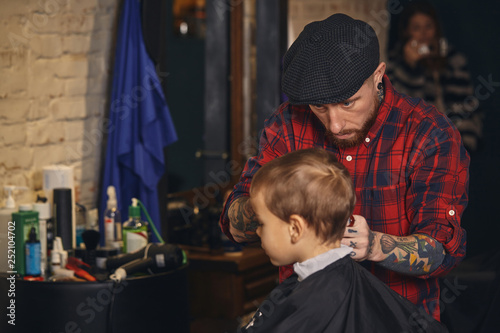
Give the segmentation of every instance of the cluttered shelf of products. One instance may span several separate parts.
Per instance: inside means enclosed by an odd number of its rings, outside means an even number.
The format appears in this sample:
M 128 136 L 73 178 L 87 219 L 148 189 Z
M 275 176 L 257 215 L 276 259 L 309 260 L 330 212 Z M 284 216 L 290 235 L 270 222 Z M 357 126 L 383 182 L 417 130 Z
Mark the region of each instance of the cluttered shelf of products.
M 102 272 L 116 267 L 106 267 L 106 258 L 123 253 L 135 253 L 140 250 L 144 250 L 152 238 L 152 232 L 156 235 L 160 244 L 164 243 L 153 222 L 142 221 L 141 210 L 149 217 L 145 208 L 138 199 L 133 198 L 129 210 L 129 219 L 122 223 L 119 212 L 116 206 L 116 198 L 114 189 L 111 185 L 108 189 L 109 200 L 107 208 L 104 214 L 104 246 L 100 246 L 101 238 L 96 218 L 87 228 L 83 222 L 81 230 L 75 230 L 72 215 L 75 210 L 71 188 L 53 188 L 53 205 L 45 198 L 34 204 L 22 204 L 16 209 L 9 191 L 8 207 L 2 213 L 2 225 L 5 231 L 0 240 L 0 245 L 12 256 L 5 256 L 0 264 L 0 272 L 14 272 L 27 279 L 40 281 L 46 278 L 53 282 L 61 280 L 67 281 L 71 280 L 78 281 L 84 280 L 95 281 L 99 279 L 92 275 L 100 276 Z M 10 190 L 16 187 L 6 186 Z M 53 210 L 54 218 L 50 215 Z
M 107 209 L 102 212 L 105 227 L 99 228 L 97 213 L 88 212 L 75 201 L 72 169 L 61 166 L 44 168 L 43 196 L 38 195 L 37 202 L 16 205 L 13 192 L 27 189 L 15 186 L 5 186 L 8 197 L 6 205 L 0 212 L 0 249 L 3 254 L 0 261 L 0 292 L 8 297 L 0 297 L 0 315 L 8 320 L 0 322 L 0 332 L 8 331 L 11 325 L 15 325 L 18 331 L 27 332 L 49 331 L 110 332 L 109 328 L 119 332 L 153 331 L 167 327 L 177 332 L 189 332 L 190 317 L 188 299 L 187 257 L 184 251 L 176 245 L 164 242 L 139 199 L 133 198 L 128 209 L 128 219 L 122 221 L 119 213 L 114 187 L 108 187 Z M 29 320 L 35 311 L 43 313 L 40 320 Z M 148 319 L 136 321 L 138 317 Z

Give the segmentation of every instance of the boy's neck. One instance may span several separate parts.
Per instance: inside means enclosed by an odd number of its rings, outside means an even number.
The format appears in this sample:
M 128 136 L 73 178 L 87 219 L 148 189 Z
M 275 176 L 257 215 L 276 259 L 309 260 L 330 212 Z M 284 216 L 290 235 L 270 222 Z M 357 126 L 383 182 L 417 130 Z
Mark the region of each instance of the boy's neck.
M 331 246 L 330 250 L 319 254 L 304 261 L 297 262 L 293 265 L 295 273 L 297 273 L 299 282 L 302 281 L 312 274 L 316 273 L 316 272 L 321 270 L 340 259 L 348 256 L 352 249 L 346 246 L 341 246 L 336 248 L 335 246 Z
M 339 248 L 341 243 L 340 244 L 340 240 L 338 240 L 338 241 L 330 243 L 316 243 L 316 244 L 312 246 L 305 244 L 304 243 L 303 252 L 301 253 L 300 260 L 297 262 L 302 262 L 315 257 L 319 255 L 329 251 L 335 248 Z

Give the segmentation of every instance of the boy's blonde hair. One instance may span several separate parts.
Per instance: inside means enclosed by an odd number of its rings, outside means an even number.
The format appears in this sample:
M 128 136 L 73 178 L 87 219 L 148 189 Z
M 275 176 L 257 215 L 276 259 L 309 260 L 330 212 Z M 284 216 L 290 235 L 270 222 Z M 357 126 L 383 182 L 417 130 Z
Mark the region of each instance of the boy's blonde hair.
M 250 190 L 250 196 L 254 196 L 261 192 L 264 201 L 269 211 L 284 221 L 288 222 L 291 215 L 296 214 L 303 217 L 314 230 L 317 236 L 326 243 L 340 240 L 343 236 L 346 224 L 353 211 L 356 200 L 354 188 L 348 171 L 337 159 L 334 155 L 320 148 L 311 148 L 288 153 L 267 163 L 259 169 L 253 178 Z

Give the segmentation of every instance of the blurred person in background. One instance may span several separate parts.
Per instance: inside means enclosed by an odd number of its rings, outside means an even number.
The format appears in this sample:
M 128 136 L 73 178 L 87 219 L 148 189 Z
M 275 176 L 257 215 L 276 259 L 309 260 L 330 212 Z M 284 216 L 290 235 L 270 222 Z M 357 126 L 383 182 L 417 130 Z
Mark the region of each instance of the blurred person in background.
M 461 133 L 464 144 L 470 153 L 476 151 L 482 134 L 482 125 L 481 118 L 478 112 L 479 103 L 474 94 L 474 89 L 468 69 L 466 57 L 451 46 L 443 35 L 435 8 L 427 1 L 423 0 L 410 3 L 406 5 L 399 19 L 399 39 L 394 48 L 389 51 L 389 57 L 386 72 L 396 90 L 409 96 L 421 98 L 435 105 L 437 109 L 450 118 Z

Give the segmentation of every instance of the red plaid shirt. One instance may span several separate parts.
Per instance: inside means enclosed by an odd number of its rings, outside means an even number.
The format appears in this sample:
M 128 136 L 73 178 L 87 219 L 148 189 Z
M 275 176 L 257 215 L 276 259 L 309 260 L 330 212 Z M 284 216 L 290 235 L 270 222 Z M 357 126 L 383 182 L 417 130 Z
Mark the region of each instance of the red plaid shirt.
M 258 155 L 248 160 L 239 182 L 226 202 L 220 223 L 223 231 L 231 238 L 227 211 L 232 201 L 241 196 L 247 196 L 253 174 L 265 163 L 290 151 L 320 146 L 333 153 L 349 170 L 356 189 L 357 202 L 354 213 L 365 217 L 371 230 L 404 237 L 415 233 L 428 235 L 442 244 L 447 253 L 442 264 L 432 273 L 416 277 L 402 275 L 367 261 L 362 264 L 395 291 L 420 306 L 439 320 L 439 286 L 437 277 L 446 274 L 461 261 L 465 254 L 466 234 L 460 225 L 461 216 L 468 202 L 468 178 L 469 156 L 462 144 L 460 135 L 449 119 L 430 105 L 419 99 L 413 99 L 394 91 L 388 77 L 384 76 L 385 96 L 375 123 L 369 132 L 363 144 L 353 148 L 341 149 L 331 144 L 326 135 L 324 127 L 307 105 L 298 106 L 285 103 L 267 120 L 261 137 Z M 279 267 L 281 282 L 293 272 L 292 266 Z

